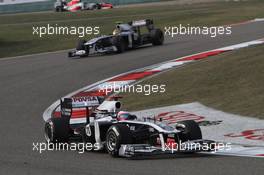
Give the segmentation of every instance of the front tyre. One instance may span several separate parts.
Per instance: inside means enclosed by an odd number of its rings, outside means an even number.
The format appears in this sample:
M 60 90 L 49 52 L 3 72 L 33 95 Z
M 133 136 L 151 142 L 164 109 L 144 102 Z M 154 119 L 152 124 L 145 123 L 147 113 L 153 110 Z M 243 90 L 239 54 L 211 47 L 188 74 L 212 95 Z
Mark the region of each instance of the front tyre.
M 119 150 L 122 144 L 131 144 L 132 142 L 131 132 L 129 128 L 125 125 L 119 124 L 118 124 L 111 126 L 108 130 L 106 136 L 106 149 L 108 153 L 114 157 L 118 157 L 119 153 Z
M 68 57 L 73 57 L 74 56 L 74 52 L 73 51 L 69 51 L 68 53 Z
M 78 41 L 76 48 L 77 51 L 82 50 L 86 51 L 85 52 L 85 54 L 80 56 L 81 57 L 87 57 L 89 54 L 89 47 L 84 44 L 88 41 L 84 40 L 79 40 L 81 41 Z
M 63 11 L 63 7 L 61 6 L 57 6 L 55 9 L 56 12 L 62 12 Z
M 102 8 L 100 4 L 96 4 L 96 9 L 99 10 Z
M 119 36 L 113 38 L 113 42 L 117 49 L 116 53 L 117 52 L 118 53 L 122 53 L 126 50 L 127 46 L 127 44 L 123 38 Z
M 201 130 L 199 126 L 195 121 L 191 120 L 185 120 L 187 121 L 181 121 L 176 123 L 183 126 L 181 127 L 183 128 L 178 128 L 183 131 L 181 132 L 180 132 L 178 136 L 179 136 L 180 141 L 183 142 L 190 140 L 198 140 L 202 139 L 202 134 Z

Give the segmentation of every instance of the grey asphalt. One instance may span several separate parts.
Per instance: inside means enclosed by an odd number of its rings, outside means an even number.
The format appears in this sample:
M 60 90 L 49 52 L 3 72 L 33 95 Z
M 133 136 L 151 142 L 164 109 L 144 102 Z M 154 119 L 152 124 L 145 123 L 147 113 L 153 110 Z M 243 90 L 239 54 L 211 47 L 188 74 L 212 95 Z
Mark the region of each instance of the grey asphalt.
M 11 174 L 18 174 L 22 175 L 27 174 L 47 174 L 51 175 L 56 174 L 72 174 L 76 175 L 83 174 L 116 174 L 183 174 L 190 175 L 195 174 L 199 175 L 208 174 L 237 174 L 241 175 L 256 174 L 263 174 L 264 170 L 263 163 L 263 159 L 240 157 L 208 156 L 203 156 L 169 159 L 169 158 L 146 160 L 129 160 L 117 158 L 115 159 L 106 154 L 89 152 L 84 154 L 80 154 L 73 151 L 47 151 L 41 154 L 33 150 L 32 142 L 44 142 L 42 113 L 49 105 L 59 98 L 75 90 L 87 85 L 111 76 L 131 70 L 194 53 L 261 38 L 264 38 L 264 22 L 259 22 L 233 27 L 231 36 L 225 36 L 214 38 L 199 36 L 180 36 L 173 38 L 166 37 L 166 42 L 164 46 L 142 48 L 117 55 L 109 55 L 97 56 L 80 59 L 68 59 L 65 52 L 61 52 L 51 53 L 0 60 L 0 114 L 1 118 L 0 123 L 0 174 L 6 175 Z

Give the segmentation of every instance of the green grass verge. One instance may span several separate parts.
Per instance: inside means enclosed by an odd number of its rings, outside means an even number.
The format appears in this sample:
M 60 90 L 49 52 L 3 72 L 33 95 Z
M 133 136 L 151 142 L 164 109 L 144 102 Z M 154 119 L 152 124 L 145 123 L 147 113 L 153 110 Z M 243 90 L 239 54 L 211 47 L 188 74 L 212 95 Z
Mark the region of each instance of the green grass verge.
M 260 45 L 226 53 L 188 64 L 180 68 L 174 69 L 145 81 L 141 84 L 166 84 L 166 92 L 163 94 L 155 94 L 147 96 L 140 94 L 122 94 L 123 98 L 124 107 L 130 110 L 134 110 L 171 105 L 189 103 L 198 101 L 206 105 L 223 111 L 247 116 L 256 117 L 264 119 L 264 69 L 264 54 L 263 56 L 264 45 Z
M 253 1 L 239 2 L 229 2 L 207 3 L 188 5 L 171 5 L 151 6 L 123 8 L 110 10 L 90 11 L 86 11 L 74 13 L 64 13 L 46 12 L 26 14 L 0 15 L 0 57 L 14 56 L 28 54 L 65 49 L 74 48 L 79 36 L 73 35 L 61 35 L 45 36 L 40 38 L 36 35 L 32 35 L 32 27 L 41 26 L 46 26 L 47 24 L 63 26 L 99 26 L 100 28 L 101 34 L 110 34 L 116 21 L 127 21 L 145 18 L 153 18 L 157 26 L 162 28 L 165 26 L 182 24 L 201 25 L 206 25 L 210 26 L 215 25 L 219 25 L 231 23 L 252 19 L 264 16 L 264 2 L 259 0 L 251 0 Z

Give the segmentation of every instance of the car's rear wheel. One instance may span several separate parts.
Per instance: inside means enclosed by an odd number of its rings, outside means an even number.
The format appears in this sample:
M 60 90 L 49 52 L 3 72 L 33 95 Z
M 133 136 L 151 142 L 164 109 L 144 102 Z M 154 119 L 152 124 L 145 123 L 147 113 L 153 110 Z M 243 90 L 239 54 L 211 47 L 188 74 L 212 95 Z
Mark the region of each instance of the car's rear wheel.
M 164 41 L 164 36 L 163 32 L 159 29 L 154 29 L 150 31 L 151 41 L 153 45 L 162 45 Z
M 108 129 L 106 136 L 106 149 L 108 153 L 114 157 L 117 157 L 119 152 L 119 150 L 122 144 L 131 144 L 132 142 L 132 137 L 130 129 L 125 125 L 121 124 L 117 124 L 112 126 Z
M 195 121 L 191 120 L 185 120 L 187 121 L 183 121 L 177 122 L 178 126 L 177 130 L 178 129 L 182 131 L 183 132 L 180 132 L 178 136 L 180 141 L 183 142 L 190 140 L 197 140 L 202 139 L 202 134 L 201 130 L 199 126 Z
M 69 118 L 63 117 L 59 117 L 61 118 L 52 118 L 48 121 L 45 124 L 45 138 L 47 142 L 56 143 L 56 142 L 63 143 L 68 142 L 69 138 L 70 131 L 69 122 Z

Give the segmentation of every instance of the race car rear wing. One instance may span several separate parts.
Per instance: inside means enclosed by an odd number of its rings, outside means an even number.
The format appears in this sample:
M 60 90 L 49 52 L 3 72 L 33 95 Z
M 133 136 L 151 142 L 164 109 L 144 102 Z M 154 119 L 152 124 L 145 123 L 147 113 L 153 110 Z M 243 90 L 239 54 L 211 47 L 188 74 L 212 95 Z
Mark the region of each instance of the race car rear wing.
M 94 96 L 84 96 L 80 97 L 76 97 L 68 98 L 61 99 L 60 104 L 61 113 L 61 117 L 65 117 L 69 118 L 69 123 L 72 128 L 75 128 L 88 122 L 89 122 L 89 116 L 91 115 L 92 111 L 96 109 L 101 104 L 104 99 L 100 97 Z
M 103 99 L 97 96 L 85 96 L 81 97 L 75 97 L 71 98 L 72 100 L 72 107 L 75 108 L 90 107 L 94 107 L 98 106 L 102 103 Z
M 153 20 L 149 19 L 146 19 L 142 20 L 138 20 L 130 22 L 129 23 L 131 26 L 136 27 L 147 26 L 147 27 L 152 29 L 153 27 L 154 29 L 154 25 Z
M 113 112 L 115 110 L 120 108 L 122 103 L 117 100 L 123 97 L 117 96 L 112 96 L 107 99 L 109 100 L 106 100 L 103 98 L 95 96 L 82 96 L 84 97 L 79 97 L 67 98 L 61 99 L 60 106 L 61 106 L 61 110 L 64 110 L 68 112 L 75 108 L 80 108 L 93 107 L 98 109 L 99 110 L 104 110 Z
M 68 117 L 70 120 L 70 126 L 73 128 L 79 127 L 79 126 L 90 122 L 90 117 L 95 115 L 96 113 L 105 114 L 116 114 L 121 107 L 121 102 L 116 100 L 120 98 L 120 97 L 115 96 L 110 98 L 107 100 L 97 96 L 88 96 L 84 97 L 79 97 L 67 98 L 61 99 L 60 105 L 61 111 L 61 117 Z
M 77 97 L 67 98 L 61 99 L 60 104 L 61 110 L 61 114 L 65 116 L 71 116 L 72 110 L 75 108 L 82 108 L 97 107 L 102 103 L 103 99 L 99 97 L 95 96 L 84 96 L 82 97 Z

